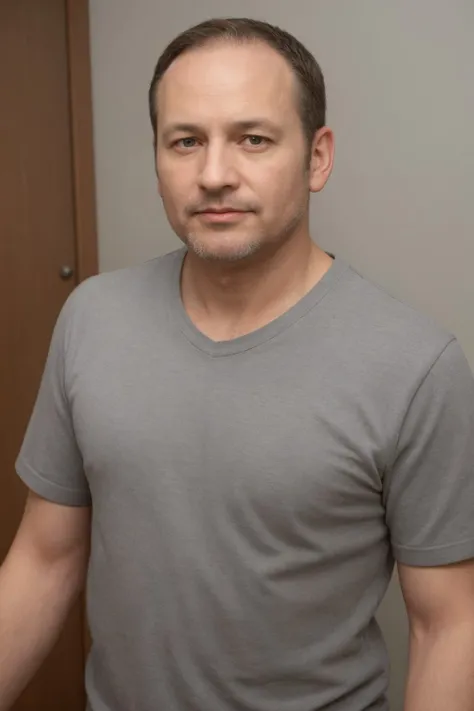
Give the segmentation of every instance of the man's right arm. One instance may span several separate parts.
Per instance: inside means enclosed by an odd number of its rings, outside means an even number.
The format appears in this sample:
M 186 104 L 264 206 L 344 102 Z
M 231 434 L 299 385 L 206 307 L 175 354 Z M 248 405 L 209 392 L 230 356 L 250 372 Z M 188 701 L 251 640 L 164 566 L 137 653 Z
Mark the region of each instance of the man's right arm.
M 84 586 L 89 554 L 90 528 L 90 507 L 64 506 L 50 502 L 30 492 L 20 527 L 5 561 L 0 568 L 0 711 L 7 711 L 23 691 L 55 644 L 68 615 Z

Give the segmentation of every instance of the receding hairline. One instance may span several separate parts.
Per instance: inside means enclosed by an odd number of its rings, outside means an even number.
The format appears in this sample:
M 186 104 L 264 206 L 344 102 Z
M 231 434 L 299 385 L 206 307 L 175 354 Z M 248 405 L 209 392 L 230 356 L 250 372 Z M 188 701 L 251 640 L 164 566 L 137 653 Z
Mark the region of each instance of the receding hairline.
M 156 121 L 158 118 L 158 95 L 159 89 L 162 83 L 169 71 L 181 59 L 201 50 L 217 48 L 221 45 L 232 45 L 236 46 L 255 45 L 259 45 L 268 49 L 277 57 L 281 60 L 288 70 L 292 81 L 296 102 L 300 101 L 301 89 L 296 72 L 287 58 L 266 40 L 265 38 L 257 36 L 243 37 L 240 36 L 236 37 L 225 35 L 219 36 L 205 37 L 200 41 L 185 49 L 177 56 L 173 60 L 156 83 L 153 96 Z
M 324 76 L 320 66 L 314 56 L 300 40 L 290 33 L 275 25 L 254 19 L 238 17 L 239 18 L 218 18 L 207 20 L 183 32 L 170 42 L 158 59 L 149 88 L 148 97 L 149 114 L 152 126 L 155 150 L 156 149 L 159 90 L 160 83 L 168 70 L 178 58 L 194 50 L 218 45 L 222 42 L 239 46 L 257 44 L 265 45 L 282 57 L 286 64 L 294 81 L 295 90 L 294 95 L 297 109 L 306 139 L 309 155 L 311 152 L 315 133 L 326 124 L 326 97 Z

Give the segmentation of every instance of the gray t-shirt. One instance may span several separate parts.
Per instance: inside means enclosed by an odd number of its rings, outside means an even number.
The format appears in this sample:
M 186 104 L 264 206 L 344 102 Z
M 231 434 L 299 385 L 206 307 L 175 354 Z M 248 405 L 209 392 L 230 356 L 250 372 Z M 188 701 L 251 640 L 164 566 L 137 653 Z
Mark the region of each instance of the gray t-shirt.
M 227 342 L 212 342 L 191 323 L 180 300 L 179 279 L 184 249 L 141 265 L 92 278 L 79 287 L 68 300 L 57 323 L 41 388 L 18 462 L 18 474 L 37 493 L 62 505 L 93 505 L 92 544 L 88 582 L 88 611 L 93 643 L 85 677 L 91 710 L 101 711 L 386 711 L 387 655 L 374 616 L 389 583 L 395 559 L 409 565 L 434 566 L 474 557 L 474 378 L 457 341 L 425 317 L 383 292 L 338 258 L 320 282 L 292 309 L 258 331 Z

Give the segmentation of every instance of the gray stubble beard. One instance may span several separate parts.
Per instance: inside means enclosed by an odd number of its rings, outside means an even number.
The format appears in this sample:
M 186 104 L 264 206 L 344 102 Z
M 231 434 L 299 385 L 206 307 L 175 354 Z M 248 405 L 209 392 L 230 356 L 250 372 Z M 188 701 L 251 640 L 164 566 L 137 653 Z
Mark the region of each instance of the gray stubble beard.
M 198 239 L 193 239 L 193 235 L 192 233 L 187 236 L 185 241 L 186 245 L 190 249 L 200 258 L 208 261 L 237 262 L 249 258 L 258 252 L 261 246 L 261 240 L 256 240 L 252 241 L 241 248 L 241 249 L 229 254 L 219 254 L 207 249 L 204 243 Z

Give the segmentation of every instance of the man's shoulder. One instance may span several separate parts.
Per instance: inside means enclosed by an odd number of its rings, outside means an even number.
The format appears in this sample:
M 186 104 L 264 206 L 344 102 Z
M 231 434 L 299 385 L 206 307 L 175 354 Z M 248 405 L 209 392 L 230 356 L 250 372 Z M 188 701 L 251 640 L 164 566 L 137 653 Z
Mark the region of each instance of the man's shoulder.
M 177 266 L 181 257 L 182 250 L 176 250 L 142 263 L 101 273 L 85 280 L 77 286 L 68 299 L 70 310 L 89 310 L 96 311 L 101 308 L 113 304 L 118 307 L 125 302 L 129 303 L 130 297 L 138 300 L 154 293 L 168 289 L 172 281 Z
M 341 326 L 350 336 L 353 349 L 361 348 L 366 354 L 381 358 L 386 361 L 403 359 L 407 364 L 414 361 L 421 363 L 435 359 L 455 336 L 429 314 L 393 294 L 387 289 L 359 272 L 349 265 L 343 278 L 339 284 L 337 304 Z
M 176 250 L 141 263 L 108 271 L 102 272 L 87 279 L 77 286 L 73 294 L 76 299 L 86 299 L 92 296 L 106 295 L 111 292 L 116 293 L 124 289 L 128 290 L 146 287 L 151 281 L 154 285 L 164 281 L 168 278 L 180 257 L 182 250 Z
M 71 293 L 63 306 L 58 321 L 58 326 L 63 329 L 68 336 L 74 340 L 83 338 L 87 334 L 93 334 L 101 331 L 105 333 L 114 328 L 122 328 L 142 318 L 151 310 L 154 317 L 159 318 L 160 309 L 164 308 L 174 280 L 177 276 L 182 250 L 176 250 L 143 263 L 98 274 L 85 280 Z

